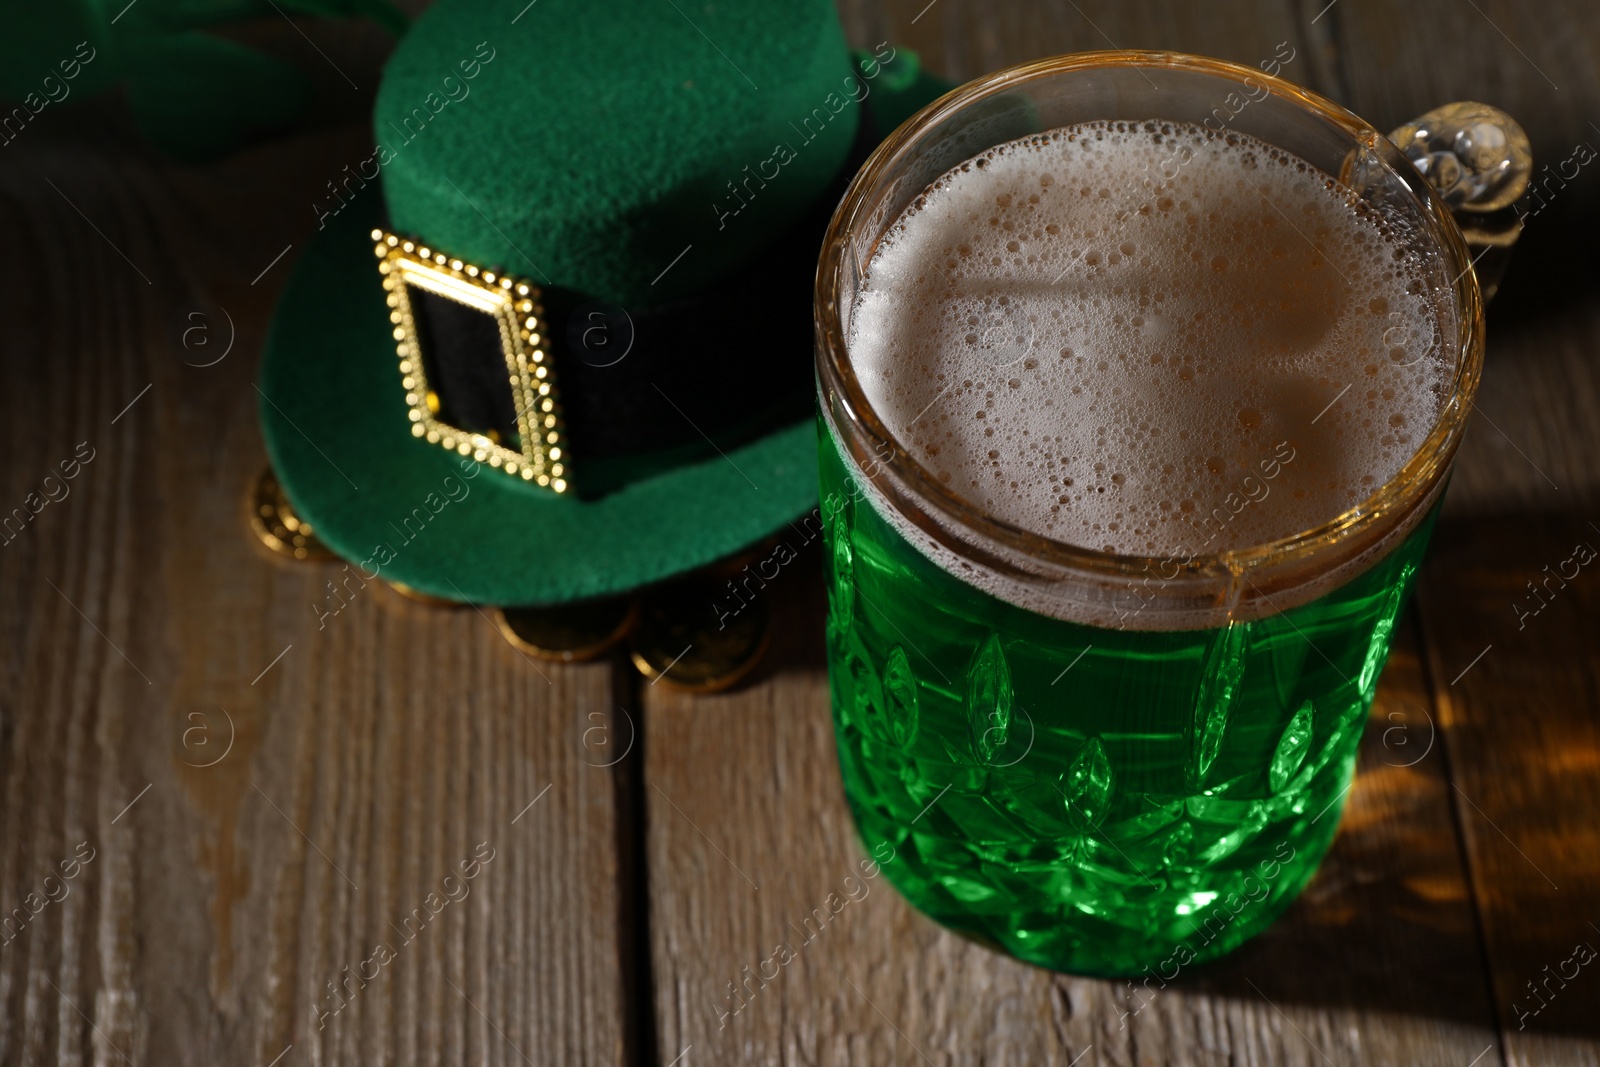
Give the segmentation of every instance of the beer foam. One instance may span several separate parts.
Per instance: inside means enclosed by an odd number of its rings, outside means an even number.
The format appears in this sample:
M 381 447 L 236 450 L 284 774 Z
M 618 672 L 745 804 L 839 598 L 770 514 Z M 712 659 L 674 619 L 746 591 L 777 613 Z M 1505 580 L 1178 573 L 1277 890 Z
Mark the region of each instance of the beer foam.
M 1126 556 L 1208 554 L 1262 544 L 1317 527 L 1367 499 L 1413 456 L 1440 414 L 1454 368 L 1444 338 L 1454 327 L 1426 264 L 1402 243 L 1392 224 L 1325 173 L 1293 155 L 1243 134 L 1156 121 L 1087 123 L 999 145 L 940 176 L 889 228 L 873 253 L 851 307 L 847 330 L 848 355 L 868 401 L 895 439 L 951 492 L 995 518 L 1050 539 Z

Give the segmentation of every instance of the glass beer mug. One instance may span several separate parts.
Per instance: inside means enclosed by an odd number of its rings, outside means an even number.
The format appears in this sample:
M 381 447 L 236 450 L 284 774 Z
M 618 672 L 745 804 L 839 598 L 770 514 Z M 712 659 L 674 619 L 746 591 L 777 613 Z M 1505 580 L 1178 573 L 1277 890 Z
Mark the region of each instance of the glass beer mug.
M 963 86 L 913 117 L 872 154 L 838 208 L 823 248 L 816 289 L 819 437 L 829 610 L 826 643 L 843 786 L 863 840 L 899 891 L 933 919 L 1038 965 L 1088 975 L 1162 974 L 1227 953 L 1272 922 L 1308 882 L 1335 835 L 1368 709 L 1471 410 L 1483 359 L 1483 297 L 1468 241 L 1451 210 L 1474 212 L 1473 244 L 1508 246 L 1515 230 L 1498 222 L 1527 183 L 1527 140 L 1509 119 L 1479 105 L 1451 105 L 1395 132 L 1406 152 L 1333 102 L 1250 67 L 1169 53 L 1106 52 L 1059 57 L 1010 68 Z M 1330 245 L 1344 272 L 1383 271 L 1391 254 L 1416 265 L 1411 292 L 1428 307 L 1429 336 L 1384 336 L 1389 360 L 1432 362 L 1431 425 L 1415 426 L 1398 468 L 1355 504 L 1333 501 L 1315 524 L 1254 544 L 1186 543 L 1143 554 L 1040 533 L 936 472 L 931 452 L 881 383 L 890 372 L 862 338 L 864 302 L 890 235 L 913 225 L 935 182 L 967 182 L 999 146 L 1086 124 L 1104 132 L 1173 129 L 1225 151 L 1234 143 L 1304 161 L 1348 209 L 1380 218 L 1391 247 L 1371 247 L 1370 262 Z M 1226 521 L 1316 465 L 1316 450 L 1336 447 L 1322 416 L 1301 421 L 1227 478 L 1236 491 L 1198 510 Z M 1044 360 L 1037 320 L 1070 291 L 1018 279 L 985 380 L 964 382 L 964 398 L 1019 386 L 1029 354 Z M 1150 211 L 1174 175 L 1146 170 L 1097 195 L 1126 198 L 1126 212 Z M 941 268 L 930 256 L 926 278 L 905 282 L 898 298 L 921 300 Z M 883 345 L 916 347 L 911 315 Z M 929 389 L 929 407 L 967 401 Z M 1154 264 L 1182 282 L 1187 264 Z

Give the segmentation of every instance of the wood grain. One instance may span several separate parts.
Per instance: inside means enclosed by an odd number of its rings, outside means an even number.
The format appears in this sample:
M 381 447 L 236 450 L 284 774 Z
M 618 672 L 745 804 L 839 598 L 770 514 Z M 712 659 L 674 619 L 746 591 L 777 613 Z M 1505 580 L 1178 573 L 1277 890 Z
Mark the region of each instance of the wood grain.
M 1600 445 L 1600 388 L 1595 338 L 1600 335 L 1593 243 L 1600 221 L 1600 176 L 1581 171 L 1570 181 L 1560 181 L 1559 166 L 1580 142 L 1599 147 L 1600 37 L 1577 29 L 1592 22 L 1592 12 L 1575 2 L 1541 6 L 1537 13 L 1499 0 L 1477 0 L 1469 9 L 1445 0 L 1399 6 L 1344 0 L 1336 10 L 1353 107 L 1378 122 L 1392 122 L 1433 102 L 1466 97 L 1491 102 L 1513 113 L 1528 131 L 1541 177 L 1556 174 L 1543 208 L 1529 216 L 1507 282 L 1490 314 L 1487 366 L 1475 423 L 1463 450 L 1417 598 L 1428 647 L 1428 666 L 1452 776 L 1452 797 L 1465 845 L 1507 1063 L 1600 1064 L 1600 973 L 1569 962 L 1578 943 L 1600 950 L 1600 729 L 1596 614 L 1600 590 L 1590 568 L 1566 567 L 1570 582 L 1557 575 L 1580 542 L 1600 550 L 1600 473 L 1592 459 Z M 1425 33 L 1452 63 L 1405 62 L 1411 43 Z
M 339 566 L 282 566 L 244 537 L 243 492 L 262 462 L 251 382 L 274 299 L 313 226 L 322 183 L 370 151 L 365 126 L 387 41 L 371 30 L 307 19 L 252 27 L 248 35 L 310 73 L 320 102 L 308 127 L 209 168 L 177 169 L 137 145 L 118 100 L 50 110 L 0 153 L 0 331 L 3 335 L 0 518 L 84 445 L 95 456 L 0 553 L 0 1064 L 615 1063 L 1441 1064 L 1600 1064 L 1600 970 L 1551 981 L 1580 939 L 1600 948 L 1599 581 L 1586 566 L 1525 620 L 1515 610 L 1581 540 L 1600 548 L 1597 232 L 1600 180 L 1586 168 L 1532 220 L 1492 316 L 1488 374 L 1417 599 L 1380 686 L 1343 827 L 1317 878 L 1283 920 L 1228 961 L 1183 978 L 1147 1003 L 1119 984 L 1048 974 L 951 935 L 913 911 L 881 878 L 865 882 L 833 752 L 815 558 L 794 563 L 773 593 L 775 651 L 753 684 L 733 694 L 691 698 L 638 682 L 617 663 L 561 668 L 524 662 L 473 610 L 430 611 L 375 583 L 343 587 L 339 613 L 318 620 Z M 960 78 L 1054 51 L 1172 47 L 1255 63 L 1288 39 L 1298 52 L 1285 74 L 1335 96 L 1384 129 L 1449 98 L 1484 98 L 1522 117 L 1541 160 L 1564 160 L 1579 141 L 1600 142 L 1600 41 L 1580 0 L 1526 9 L 1507 0 L 1263 0 L 1228 8 L 1165 1 L 850 0 L 841 10 L 852 43 L 907 43 L 937 72 Z M 221 340 L 220 308 L 232 319 L 233 350 L 213 367 L 176 340 L 196 309 Z M 808 941 L 794 933 L 850 876 L 868 889 Z M 801 946 L 774 980 L 752 979 L 781 939 Z M 478 847 L 494 857 L 460 878 Z
M 255 425 L 255 364 L 275 296 L 316 221 L 311 206 L 323 183 L 370 144 L 359 125 L 308 133 L 199 171 L 173 168 L 128 141 L 115 101 L 40 119 L 6 150 L 0 175 L 0 228 L 7 236 L 0 301 L 8 348 L 0 379 L 8 403 L 0 493 L 7 514 L 82 444 L 93 452 L 68 489 L 0 550 L 0 680 L 0 907 L 26 920 L 0 947 L 0 1063 L 486 1063 L 619 1063 L 629 1054 L 622 984 L 624 920 L 614 773 L 592 754 L 585 733 L 612 714 L 610 666 L 552 671 L 522 659 L 475 610 L 429 611 L 335 566 L 283 565 L 264 556 L 244 528 L 244 492 L 264 463 Z M 367 109 L 384 41 L 317 22 L 321 47 L 367 89 Z M 177 341 L 201 299 L 215 348 L 185 350 Z M 282 25 L 283 48 L 307 48 L 292 26 Z
M 1124 1020 L 1142 1001 L 1111 983 L 1049 975 L 983 951 L 935 927 L 881 888 L 855 904 L 754 996 L 729 989 L 748 977 L 861 856 L 842 803 L 813 791 L 834 789 L 836 771 L 818 646 L 792 647 L 778 674 L 742 694 L 698 699 L 647 692 L 651 913 L 663 1061 L 685 1049 L 714 1062 L 1034 1062 L 1137 1063 L 1281 1062 L 1495 1064 L 1518 1055 L 1514 1041 L 1502 1047 L 1500 994 L 1484 963 L 1478 907 L 1461 851 L 1465 828 L 1443 738 L 1447 706 L 1435 702 L 1436 655 L 1419 653 L 1416 629 L 1408 625 L 1385 673 L 1342 832 L 1314 882 L 1286 918 L 1230 961 L 1179 984 Z M 941 0 L 938 7 L 885 15 L 873 4 L 845 11 L 857 40 L 905 39 L 933 69 L 961 77 L 1039 54 L 1088 48 L 1172 47 L 1250 61 L 1284 38 L 1296 42 L 1305 66 L 1287 75 L 1337 95 L 1379 73 L 1350 59 L 1385 64 L 1384 80 L 1405 79 L 1393 50 L 1425 39 L 1401 37 L 1388 51 L 1362 51 L 1342 26 L 1316 19 L 1324 5 L 1262 10 L 1234 21 L 1125 4 L 981 9 Z M 1374 119 L 1391 124 L 1469 91 L 1434 88 L 1424 104 L 1390 100 Z M 812 612 L 811 631 L 820 631 L 820 599 L 792 593 L 783 613 Z M 1532 471 L 1497 487 L 1525 499 Z M 1548 684 L 1571 693 L 1571 673 Z M 1572 814 L 1593 829 L 1592 807 Z M 1473 479 L 1468 451 L 1458 481 Z M 1576 419 L 1594 408 L 1567 401 Z
M 839 783 L 822 655 L 820 579 L 810 554 L 774 593 L 778 636 L 762 679 L 738 693 L 696 698 L 649 688 L 644 695 L 652 937 L 660 1052 L 663 1063 L 691 1047 L 694 1064 L 869 1063 L 969 1060 L 982 1054 L 1001 1062 L 1068 1063 L 1053 1020 L 1066 1006 L 1053 996 L 1050 976 L 955 937 L 916 915 L 882 878 L 868 879 Z M 768 982 L 761 975 L 779 943 L 789 943 L 797 957 Z M 859 898 L 818 928 L 813 908 L 828 914 L 828 894 Z
M 743 1064 L 923 1062 L 1089 1064 L 1340 1063 L 1463 1065 L 1498 1063 L 1494 1019 L 1419 656 L 1409 627 L 1398 643 L 1380 687 L 1341 834 L 1312 884 L 1286 916 L 1232 959 L 1150 994 L 1122 983 L 1049 974 L 964 940 L 917 914 L 886 882 L 862 878 L 863 854 L 840 790 L 820 637 L 823 603 L 814 559 L 773 591 L 775 615 L 789 621 L 765 677 L 741 693 L 699 698 L 650 690 L 645 694 L 652 933 L 661 1060 L 692 1048 L 693 1062 Z M 859 896 L 820 929 L 806 924 L 831 894 Z M 797 958 L 778 967 L 777 945 L 786 944 Z

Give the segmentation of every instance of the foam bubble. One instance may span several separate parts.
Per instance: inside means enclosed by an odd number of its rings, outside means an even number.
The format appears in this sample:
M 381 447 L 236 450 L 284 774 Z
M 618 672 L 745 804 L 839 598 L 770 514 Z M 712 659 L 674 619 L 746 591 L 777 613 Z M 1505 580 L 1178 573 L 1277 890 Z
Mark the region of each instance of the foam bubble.
M 1258 544 L 1312 528 L 1366 499 L 1414 454 L 1439 414 L 1451 369 L 1439 343 L 1441 316 L 1419 264 L 1371 209 L 1350 201 L 1347 190 L 1299 158 L 1247 136 L 1167 122 L 1104 122 L 1069 127 L 997 146 L 943 174 L 896 222 L 878 245 L 853 306 L 847 348 L 868 400 L 896 438 L 949 489 L 997 518 L 1053 539 L 1132 556 L 1214 552 Z

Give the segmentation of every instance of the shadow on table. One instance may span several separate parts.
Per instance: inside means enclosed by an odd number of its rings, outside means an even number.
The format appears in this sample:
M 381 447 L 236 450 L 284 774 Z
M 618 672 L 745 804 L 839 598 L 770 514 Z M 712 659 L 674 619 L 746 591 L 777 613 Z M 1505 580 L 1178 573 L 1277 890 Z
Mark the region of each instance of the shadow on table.
M 1197 991 L 1277 1002 L 1346 1007 L 1480 1024 L 1492 1021 L 1510 1033 L 1600 1039 L 1600 957 L 1600 819 L 1600 687 L 1596 678 L 1600 624 L 1600 558 L 1570 581 L 1553 580 L 1537 615 L 1518 616 L 1513 604 L 1538 605 L 1526 583 L 1562 566 L 1582 541 L 1600 551 L 1600 534 L 1583 514 L 1447 515 L 1437 529 L 1418 595 L 1383 677 L 1363 744 L 1358 774 L 1334 847 L 1304 894 L 1275 926 L 1231 957 L 1189 978 Z M 1431 652 L 1423 656 L 1416 623 Z
M 1524 218 L 1524 230 L 1514 250 L 1501 287 L 1490 309 L 1490 334 L 1535 325 L 1574 306 L 1592 304 L 1600 276 L 1600 263 L 1596 257 L 1594 235 L 1600 231 L 1600 202 L 1592 196 L 1585 200 L 1574 190 L 1568 195 L 1551 198 L 1548 207 Z

